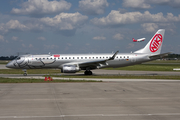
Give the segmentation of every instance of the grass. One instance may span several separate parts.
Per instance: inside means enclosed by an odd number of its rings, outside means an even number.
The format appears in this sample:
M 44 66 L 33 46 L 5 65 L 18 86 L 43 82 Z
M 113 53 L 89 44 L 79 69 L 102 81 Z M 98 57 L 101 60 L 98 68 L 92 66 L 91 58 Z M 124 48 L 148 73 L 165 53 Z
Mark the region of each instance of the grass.
M 70 78 L 98 78 L 113 79 L 167 79 L 180 80 L 180 76 L 167 76 L 153 75 L 99 75 L 85 76 L 70 75 L 60 75 L 62 76 L 58 75 L 51 75 L 51 77 L 55 77 Z
M 173 71 L 174 68 L 180 68 L 180 61 L 178 60 L 161 61 L 155 60 L 157 61 L 153 61 L 141 64 L 131 66 L 115 68 L 106 68 L 104 69 L 111 70 L 129 70 L 133 71 L 131 70 L 142 71 Z M 57 74 L 61 73 L 59 69 L 28 69 L 27 72 L 29 74 Z M 23 71 L 20 69 L 0 69 L 0 74 L 23 74 Z M 180 71 L 176 71 L 176 72 L 180 72 Z M 2 62 L 1 60 L 0 63 Z M 3 62 L 5 62 L 4 60 Z
M 134 71 L 132 70 L 137 71 L 173 71 L 174 68 L 180 68 L 180 63 L 179 65 L 175 64 L 138 64 L 140 65 L 126 66 L 128 67 L 112 68 L 104 68 L 107 70 L 127 70 Z M 28 69 L 27 72 L 29 74 L 58 74 L 62 72 L 58 69 Z M 0 69 L 0 74 L 23 74 L 23 71 L 20 69 Z M 180 72 L 180 71 L 176 71 L 176 72 Z
M 66 80 L 57 80 L 49 81 L 45 81 L 42 79 L 33 79 L 19 78 L 0 78 L 0 83 L 59 83 L 70 82 L 74 82 L 72 83 L 77 82 L 103 82 L 101 81 L 87 80 L 70 80 L 72 79 Z
M 10 61 L 7 60 L 0 60 L 0 64 L 6 64 Z
M 79 77 L 81 76 L 61 76 L 63 77 L 67 77 L 70 79 L 68 80 L 60 80 L 62 79 L 58 80 L 49 81 L 45 81 L 42 79 L 22 78 L 2 78 L 1 76 L 0 81 L 0 83 L 70 83 L 85 82 L 101 82 L 103 81 L 87 80 L 71 80 L 71 77 L 74 78 L 76 77 L 83 78 L 81 77 L 86 78 L 88 77 L 91 78 L 112 78 L 116 79 L 114 78 L 119 79 L 167 79 L 176 80 L 180 80 L 180 76 L 138 76 L 126 75 L 120 76 L 120 75 L 118 76 L 83 76 Z
M 0 78 L 0 83 L 50 83 L 73 82 L 96 82 L 98 81 L 75 80 L 71 80 L 71 78 L 96 78 L 115 79 L 165 79 L 180 80 L 180 76 L 167 76 L 149 75 L 143 75 L 139 76 L 135 75 L 101 75 L 95 76 L 97 75 L 87 76 L 67 75 L 59 75 L 57 74 L 61 73 L 59 69 L 28 69 L 27 72 L 29 74 L 44 74 L 49 75 L 53 77 L 60 77 L 69 78 L 69 80 L 61 80 L 45 81 L 42 79 L 29 79 L 23 78 L 25 79 L 9 78 Z M 105 68 L 108 70 L 127 70 L 152 71 L 173 71 L 173 68 L 180 68 L 180 61 L 176 60 L 171 60 L 169 61 L 153 61 L 142 64 L 135 65 L 131 66 L 116 68 Z M 20 69 L 0 69 L 0 74 L 23 74 L 23 71 Z M 0 64 L 7 64 L 7 61 L 0 61 Z M 180 72 L 180 71 L 176 71 L 179 72 Z
M 147 62 L 144 64 L 149 63 L 175 63 L 180 64 L 180 60 L 155 60 L 153 61 Z
M 60 73 L 60 70 L 58 69 L 28 69 L 27 72 L 29 74 L 56 74 Z M 0 69 L 0 74 L 22 74 L 25 73 L 21 70 L 23 69 Z
M 174 68 L 180 68 L 180 64 L 176 65 L 178 64 L 140 64 L 136 65 L 124 67 L 116 68 L 105 68 L 108 70 L 130 70 L 145 71 L 173 71 Z

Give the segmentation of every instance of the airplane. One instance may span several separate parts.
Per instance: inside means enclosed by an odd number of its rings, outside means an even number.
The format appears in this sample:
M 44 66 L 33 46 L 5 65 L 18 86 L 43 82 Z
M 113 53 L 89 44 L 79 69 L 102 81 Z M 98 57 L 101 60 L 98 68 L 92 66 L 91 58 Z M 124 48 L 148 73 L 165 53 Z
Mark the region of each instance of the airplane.
M 19 56 L 15 59 L 9 62 L 6 66 L 7 68 L 20 69 L 25 69 L 24 72 L 24 76 L 27 76 L 26 69 L 37 69 L 52 68 L 56 68 L 60 69 L 62 73 L 74 73 L 78 72 L 82 70 L 85 70 L 84 74 L 87 75 L 91 75 L 93 74 L 91 70 L 96 69 L 111 67 L 115 67 L 113 68 L 120 67 L 129 66 L 131 65 L 140 64 L 144 62 L 155 60 L 163 57 L 168 55 L 170 53 L 167 53 L 161 54 L 162 42 L 163 44 L 165 30 L 163 29 L 159 29 L 150 40 L 146 45 L 145 47 L 141 49 L 134 52 L 128 53 L 117 53 L 120 51 L 114 52 L 116 53 L 102 54 L 52 54 L 32 55 L 31 54 L 25 55 L 21 55 Z
M 136 40 L 133 38 L 132 37 L 134 43 L 135 42 L 141 42 L 145 40 L 147 38 L 141 38 Z

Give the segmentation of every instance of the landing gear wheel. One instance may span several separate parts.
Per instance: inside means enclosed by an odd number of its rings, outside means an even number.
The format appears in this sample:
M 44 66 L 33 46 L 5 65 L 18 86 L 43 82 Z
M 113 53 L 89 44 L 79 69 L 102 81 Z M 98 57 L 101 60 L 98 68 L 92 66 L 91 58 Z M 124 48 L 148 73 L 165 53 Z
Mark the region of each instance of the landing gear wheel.
M 89 71 L 89 75 L 92 75 L 92 71 Z
M 25 76 L 27 76 L 27 73 L 22 74 Z
M 21 70 L 25 73 L 22 75 L 27 76 L 27 70 L 25 69 Z
M 85 71 L 84 74 L 87 75 L 92 75 L 92 71 Z

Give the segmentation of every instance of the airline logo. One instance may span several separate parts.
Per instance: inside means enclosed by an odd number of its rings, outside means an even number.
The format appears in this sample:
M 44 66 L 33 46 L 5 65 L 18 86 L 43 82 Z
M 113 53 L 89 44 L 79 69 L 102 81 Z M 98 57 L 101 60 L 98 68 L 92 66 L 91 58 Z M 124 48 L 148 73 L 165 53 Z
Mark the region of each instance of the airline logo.
M 153 38 L 150 44 L 149 48 L 151 52 L 156 52 L 160 47 L 162 43 L 163 39 L 162 35 L 160 34 L 156 34 Z

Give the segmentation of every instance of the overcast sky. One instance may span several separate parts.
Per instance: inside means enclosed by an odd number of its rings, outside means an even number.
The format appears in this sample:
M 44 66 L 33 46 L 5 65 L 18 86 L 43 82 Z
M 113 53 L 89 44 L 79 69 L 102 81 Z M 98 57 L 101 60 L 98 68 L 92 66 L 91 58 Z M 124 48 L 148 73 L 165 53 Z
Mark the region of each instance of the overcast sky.
M 180 0 L 0 0 L 0 56 L 5 55 L 17 55 L 18 52 L 22 54 L 28 53 L 35 54 L 60 53 L 58 54 L 67 53 L 111 53 L 112 51 L 129 52 L 143 48 L 158 29 L 165 29 L 166 31 L 163 45 L 162 52 L 171 52 L 180 54 Z M 138 39 L 144 37 L 147 39 L 143 42 L 133 43 L 132 38 Z

